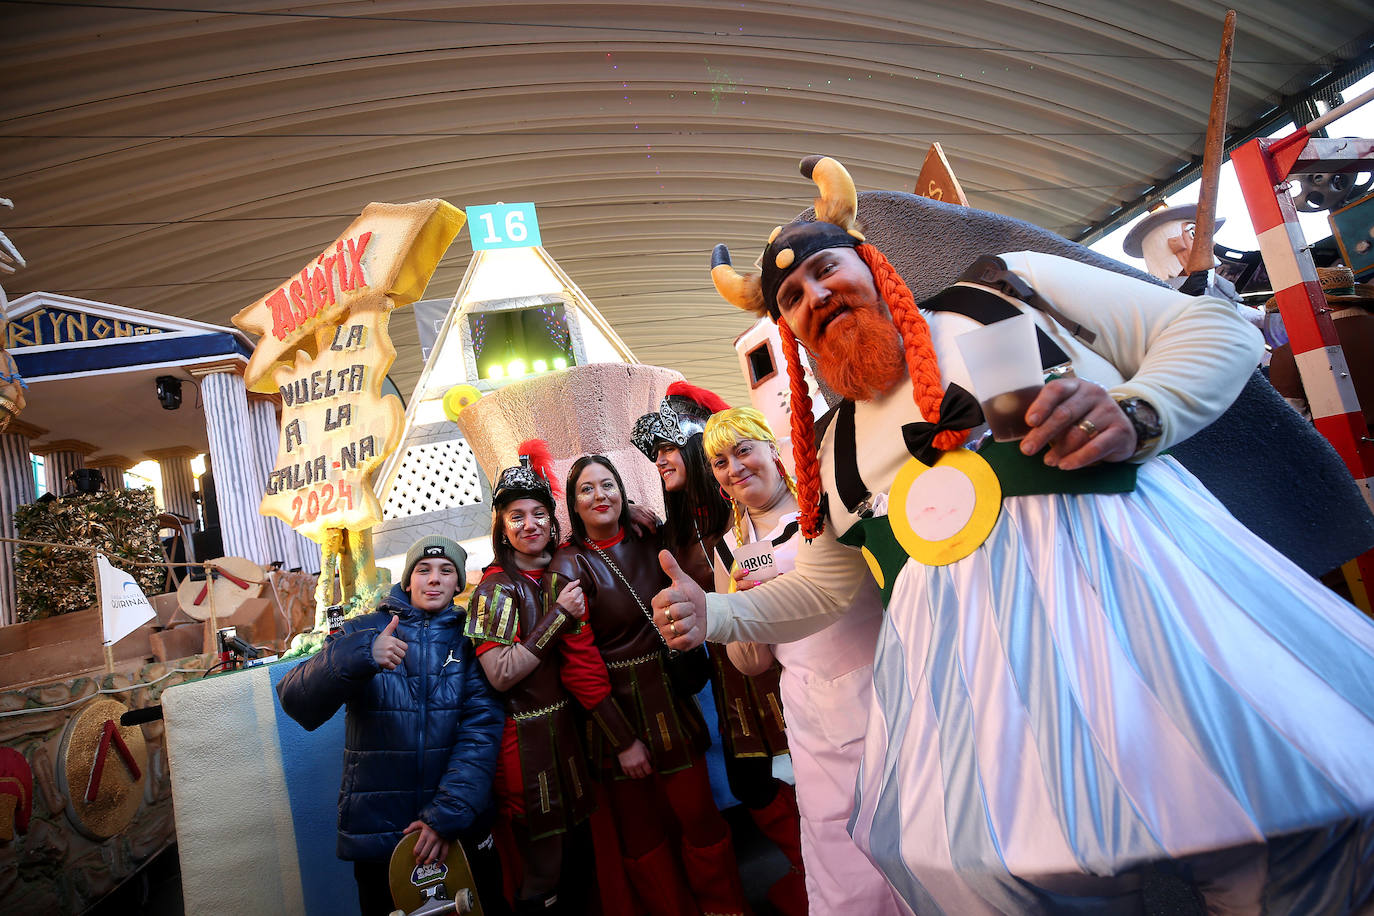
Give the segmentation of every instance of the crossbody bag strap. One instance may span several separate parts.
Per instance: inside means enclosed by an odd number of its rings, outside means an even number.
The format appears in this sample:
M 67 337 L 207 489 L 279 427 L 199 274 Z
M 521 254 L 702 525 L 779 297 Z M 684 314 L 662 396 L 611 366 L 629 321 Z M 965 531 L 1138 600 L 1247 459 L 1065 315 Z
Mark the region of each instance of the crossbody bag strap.
M 605 551 L 601 548 L 588 542 L 587 544 L 626 588 L 650 624 L 653 631 L 659 638 L 665 650 L 669 653 L 670 657 L 676 655 L 678 651 L 668 646 L 666 640 L 654 622 L 653 615 L 626 577 Z
M 1073 336 L 1090 345 L 1095 341 L 1097 335 L 1090 329 L 1066 317 L 1021 278 L 1009 269 L 1001 257 L 985 255 L 978 258 L 959 278 L 959 282 L 968 282 L 988 287 L 1011 297 L 1018 299 L 1043 312 L 1063 327 Z

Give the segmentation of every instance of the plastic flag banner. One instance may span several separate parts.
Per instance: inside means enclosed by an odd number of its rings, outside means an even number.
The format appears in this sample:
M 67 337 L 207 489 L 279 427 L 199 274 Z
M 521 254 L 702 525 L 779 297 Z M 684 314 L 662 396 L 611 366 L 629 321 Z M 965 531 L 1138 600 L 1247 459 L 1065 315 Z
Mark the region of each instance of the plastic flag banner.
M 139 586 L 129 574 L 112 566 L 103 554 L 96 554 L 96 560 L 99 578 L 104 645 L 113 645 L 156 615 L 153 608 Z

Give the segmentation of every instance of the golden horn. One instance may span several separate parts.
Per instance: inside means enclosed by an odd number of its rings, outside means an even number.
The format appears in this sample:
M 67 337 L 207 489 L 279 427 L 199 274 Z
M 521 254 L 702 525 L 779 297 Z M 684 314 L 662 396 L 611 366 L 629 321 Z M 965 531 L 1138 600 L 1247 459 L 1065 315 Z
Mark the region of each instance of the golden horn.
M 801 174 L 815 182 L 820 193 L 814 203 L 817 219 L 833 223 L 852 233 L 857 211 L 857 192 L 851 176 L 842 164 L 830 157 L 811 156 L 802 160 L 799 166 Z
M 711 277 L 718 292 L 727 301 L 739 308 L 753 312 L 761 316 L 765 315 L 767 311 L 764 301 L 759 277 L 755 275 L 741 275 L 732 266 L 727 246 L 718 243 L 713 250 L 712 257 Z

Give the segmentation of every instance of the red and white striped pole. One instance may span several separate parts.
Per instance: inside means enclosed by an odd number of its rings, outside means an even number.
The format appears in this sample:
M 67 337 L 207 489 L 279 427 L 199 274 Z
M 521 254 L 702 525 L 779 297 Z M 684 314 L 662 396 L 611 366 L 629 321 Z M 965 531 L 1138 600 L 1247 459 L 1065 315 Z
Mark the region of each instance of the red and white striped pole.
M 1256 139 L 1234 150 L 1231 156 L 1294 355 L 1316 429 L 1331 443 L 1350 471 L 1368 504 L 1374 509 L 1371 479 L 1374 475 L 1374 442 L 1368 436 L 1367 428 L 1317 274 L 1287 184 L 1288 174 L 1306 141 L 1307 128 L 1300 128 L 1296 136 L 1278 140 Z M 1374 549 L 1354 560 L 1366 594 L 1374 590 Z

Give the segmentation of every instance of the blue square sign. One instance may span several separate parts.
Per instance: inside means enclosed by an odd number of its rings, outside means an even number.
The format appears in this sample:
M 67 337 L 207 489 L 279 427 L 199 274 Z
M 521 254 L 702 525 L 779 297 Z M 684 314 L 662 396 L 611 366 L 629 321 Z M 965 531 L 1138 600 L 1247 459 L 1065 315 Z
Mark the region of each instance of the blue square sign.
M 533 247 L 541 246 L 541 239 L 533 203 L 500 204 L 489 206 L 473 206 L 466 208 L 472 246 L 474 250 Z

